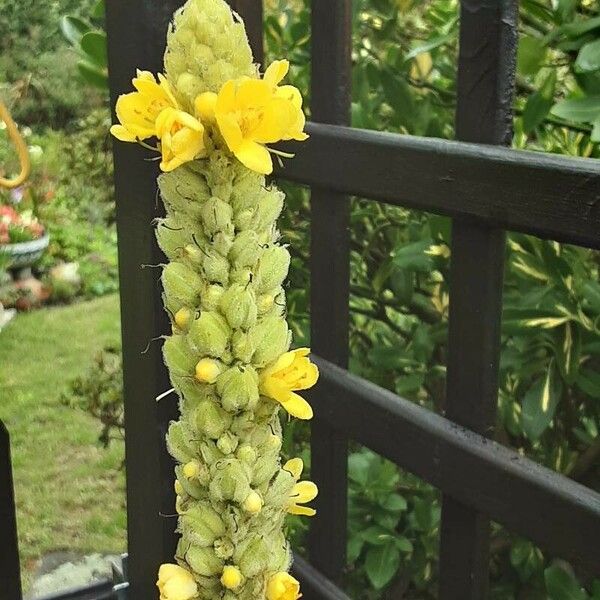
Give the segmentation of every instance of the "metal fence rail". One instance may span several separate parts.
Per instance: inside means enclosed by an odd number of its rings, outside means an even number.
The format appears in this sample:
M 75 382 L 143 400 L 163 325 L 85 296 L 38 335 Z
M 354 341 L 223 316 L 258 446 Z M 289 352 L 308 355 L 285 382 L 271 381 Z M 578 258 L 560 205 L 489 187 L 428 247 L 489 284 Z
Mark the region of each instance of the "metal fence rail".
M 347 440 L 354 438 L 443 491 L 439 597 L 444 600 L 485 599 L 488 585 L 489 519 L 493 519 L 555 554 L 600 574 L 600 495 L 490 440 L 496 407 L 505 229 L 600 249 L 600 165 L 595 161 L 521 152 L 501 147 L 510 143 L 517 31 L 517 0 L 462 0 L 458 75 L 457 142 L 348 129 L 350 96 L 351 0 L 312 0 L 312 120 L 309 141 L 294 150 L 298 156 L 276 172 L 277 176 L 312 187 L 311 297 L 312 345 L 323 377 L 311 396 L 316 416 L 312 427 L 313 477 L 321 490 L 309 537 L 309 562 L 297 557 L 294 568 L 308 600 L 349 600 L 337 586 L 345 564 L 346 528 Z M 348 373 L 349 194 L 453 217 L 449 351 L 446 417 L 439 416 Z M 169 386 L 157 345 L 141 355 L 147 341 L 167 329 L 156 273 L 139 267 L 161 259 L 149 224 L 155 215 L 155 165 L 140 159 L 144 150 L 120 143 L 114 147 L 120 257 L 127 431 L 129 579 L 132 600 L 154 598 L 156 569 L 161 562 L 172 559 L 175 542 L 174 520 L 160 515 L 173 514 L 172 465 L 164 449 L 164 432 L 175 411 L 174 405 L 149 401 Z M 126 91 L 135 68 L 160 69 L 167 22 L 182 0 L 106 0 L 112 99 Z M 0 580 L 9 584 L 6 600 L 20 600 L 8 436 L 0 429 L 0 522 L 3 544 L 0 555 Z M 262 58 L 262 0 L 231 0 L 230 5 L 244 17 L 256 58 Z

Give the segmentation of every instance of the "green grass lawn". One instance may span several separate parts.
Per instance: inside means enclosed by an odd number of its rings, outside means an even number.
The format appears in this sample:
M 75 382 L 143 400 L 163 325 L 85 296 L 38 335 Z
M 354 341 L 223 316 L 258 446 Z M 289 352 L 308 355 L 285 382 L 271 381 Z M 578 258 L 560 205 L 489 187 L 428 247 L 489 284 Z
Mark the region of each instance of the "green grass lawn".
M 19 315 L 0 334 L 0 417 L 10 431 L 17 504 L 20 547 L 25 585 L 38 558 L 48 552 L 65 549 L 86 552 L 119 552 L 125 548 L 126 519 L 124 489 L 124 473 L 119 469 L 123 456 L 123 442 L 113 442 L 109 449 L 104 449 L 96 442 L 100 429 L 99 423 L 85 413 L 61 405 L 59 399 L 72 379 L 88 370 L 93 357 L 102 347 L 119 339 L 119 316 L 118 297 L 113 295 L 92 301 Z

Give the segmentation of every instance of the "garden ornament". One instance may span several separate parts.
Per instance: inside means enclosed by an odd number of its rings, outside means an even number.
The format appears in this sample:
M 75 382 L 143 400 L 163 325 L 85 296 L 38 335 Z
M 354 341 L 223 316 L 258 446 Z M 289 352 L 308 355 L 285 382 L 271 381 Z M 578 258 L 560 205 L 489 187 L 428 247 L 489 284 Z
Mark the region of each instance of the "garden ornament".
M 20 172 L 15 178 L 11 179 L 0 177 L 0 188 L 13 189 L 17 188 L 23 184 L 29 176 L 30 172 L 30 160 L 27 146 L 20 133 L 5 104 L 0 99 L 0 120 L 5 123 L 7 132 L 9 137 L 12 141 L 16 149 L 20 165 Z

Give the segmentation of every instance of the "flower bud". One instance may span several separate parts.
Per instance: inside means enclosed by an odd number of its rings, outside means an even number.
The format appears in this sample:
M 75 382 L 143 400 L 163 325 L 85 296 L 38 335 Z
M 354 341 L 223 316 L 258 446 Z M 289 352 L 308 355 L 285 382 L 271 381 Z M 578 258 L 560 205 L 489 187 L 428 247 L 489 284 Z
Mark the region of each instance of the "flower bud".
M 221 403 L 224 409 L 230 412 L 236 413 L 242 410 L 252 410 L 256 405 L 259 399 L 258 382 L 258 376 L 255 370 L 251 367 L 243 367 L 235 366 L 222 373 L 218 378 L 216 384 L 216 388 L 221 398 Z
M 247 329 L 256 323 L 257 315 L 257 310 L 254 293 L 248 286 L 243 286 L 239 284 L 235 284 L 225 291 L 220 300 L 220 307 L 228 322 L 231 328 L 236 329 Z
M 162 282 L 165 295 L 169 309 L 175 314 L 182 306 L 195 306 L 199 303 L 200 292 L 203 286 L 201 278 L 188 266 L 180 262 L 170 262 L 164 267 L 162 275 Z
M 187 233 L 178 220 L 172 217 L 159 220 L 156 230 L 156 236 L 159 247 L 170 260 L 176 260 L 180 255 L 182 246 L 186 243 L 187 237 Z
M 249 332 L 256 349 L 253 359 L 253 363 L 258 366 L 264 366 L 273 362 L 280 356 L 288 350 L 291 340 L 291 334 L 284 319 L 275 315 L 270 315 L 258 322 Z
M 263 505 L 263 501 L 261 497 L 257 492 L 253 490 L 247 497 L 242 505 L 245 511 L 251 514 L 255 514 L 259 513 L 262 509 Z
M 212 546 L 214 541 L 226 534 L 226 527 L 218 512 L 214 510 L 208 502 L 194 502 L 190 506 L 180 518 L 179 521 L 181 532 L 187 541 L 192 544 L 197 546 L 204 547 Z
M 204 401 L 199 404 L 196 410 L 196 424 L 198 428 L 203 434 L 212 439 L 217 439 L 230 427 L 232 419 L 231 415 L 214 402 L 208 401 Z
M 169 426 L 168 432 L 166 437 L 169 454 L 179 462 L 186 462 L 192 459 L 194 454 L 193 450 L 190 446 L 189 439 L 184 429 L 184 425 L 180 422 L 172 422 Z
M 230 249 L 233 243 L 234 238 L 233 233 L 227 232 L 217 232 L 212 238 L 211 244 L 214 248 L 221 256 L 226 257 L 228 256 Z
M 217 462 L 211 469 L 212 479 L 209 488 L 211 496 L 214 500 L 219 501 L 230 500 L 241 504 L 250 492 L 250 488 L 248 478 L 242 465 L 237 459 L 225 459 Z
M 231 331 L 224 317 L 217 312 L 209 311 L 203 311 L 198 318 L 194 320 L 190 327 L 188 339 L 192 348 L 199 354 L 219 358 L 223 357 L 227 348 Z
M 238 360 L 245 363 L 249 363 L 256 349 L 252 338 L 248 332 L 238 330 L 233 332 L 231 346 L 233 357 Z
M 261 251 L 258 241 L 258 237 L 255 231 L 251 230 L 246 230 L 237 234 L 229 252 L 229 258 L 234 268 L 248 268 L 253 269 L 260 255 Z
M 176 479 L 174 482 L 174 490 L 177 495 L 181 496 L 184 494 L 184 490 L 180 482 Z
M 221 297 L 224 291 L 223 285 L 218 284 L 208 284 L 201 293 L 201 307 L 203 311 L 216 311 Z
M 190 479 L 197 478 L 200 473 L 200 464 L 197 460 L 193 460 L 184 464 L 183 469 L 183 473 L 186 478 Z
M 221 537 L 215 541 L 213 545 L 216 554 L 220 559 L 226 560 L 230 558 L 233 554 L 235 548 L 232 542 L 229 538 L 225 537 Z
M 281 285 L 287 276 L 290 263 L 290 255 L 286 248 L 275 245 L 266 249 L 260 257 L 256 271 L 257 289 L 261 292 L 266 292 Z
M 175 335 L 167 337 L 163 345 L 163 356 L 170 373 L 171 379 L 176 387 L 176 378 L 181 377 L 188 377 L 193 373 L 195 366 L 194 356 L 187 343 L 186 337 L 182 335 Z
M 268 190 L 263 190 L 262 196 L 259 200 L 258 205 L 252 219 L 252 228 L 259 232 L 262 231 L 270 231 L 273 224 L 279 216 L 282 210 L 284 201 L 284 194 L 279 190 L 275 188 L 271 188 Z
M 203 203 L 201 211 L 202 218 L 201 221 L 205 234 L 209 237 L 218 232 L 226 232 L 233 233 L 233 225 L 232 221 L 233 213 L 232 207 L 229 204 L 218 198 L 213 196 Z
M 272 550 L 263 536 L 256 536 L 247 541 L 243 542 L 233 555 L 237 562 L 244 577 L 253 577 L 265 569 L 269 561 L 269 556 Z
M 257 458 L 257 454 L 255 449 L 251 445 L 247 444 L 243 444 L 238 447 L 236 454 L 237 458 L 242 462 L 246 464 L 250 465 L 254 464 Z
M 275 298 L 274 294 L 270 293 L 265 293 L 258 296 L 257 301 L 257 306 L 258 314 L 262 315 L 270 311 L 273 307 L 275 302 Z
M 212 384 L 216 381 L 222 369 L 220 363 L 213 359 L 207 358 L 203 358 L 195 365 L 195 377 L 199 382 Z
M 193 312 L 187 307 L 183 307 L 178 310 L 174 317 L 175 324 L 180 330 L 186 331 L 188 327 L 191 322 L 193 316 Z
M 169 212 L 174 213 L 179 217 L 192 222 L 198 222 L 200 215 L 202 201 L 211 195 L 205 179 L 198 171 L 198 167 L 192 162 L 188 162 L 174 172 L 162 173 L 158 179 L 158 184 L 162 198 Z
M 228 565 L 224 567 L 222 575 L 220 580 L 223 586 L 228 589 L 233 590 L 237 589 L 241 585 L 242 581 L 242 575 L 239 569 L 234 566 Z
M 216 251 L 209 250 L 204 257 L 202 264 L 203 270 L 206 277 L 211 283 L 218 283 L 226 285 L 229 279 L 229 263 L 227 259 Z
M 266 597 L 267 600 L 285 600 L 300 598 L 299 592 L 300 588 L 299 582 L 288 573 L 286 572 L 276 572 L 269 580 L 267 584 Z
M 226 455 L 233 454 L 237 448 L 238 442 L 238 438 L 234 435 L 228 431 L 221 435 L 217 441 L 217 447 L 222 453 Z
M 196 574 L 207 577 L 219 575 L 222 571 L 223 567 L 223 561 L 216 556 L 212 547 L 199 547 L 192 544 L 185 554 L 185 558 L 190 567 Z
M 253 486 L 259 486 L 264 484 L 269 481 L 277 471 L 279 467 L 278 453 L 277 449 L 272 451 L 259 454 L 253 468 L 252 476 L 252 480 L 251 482 Z

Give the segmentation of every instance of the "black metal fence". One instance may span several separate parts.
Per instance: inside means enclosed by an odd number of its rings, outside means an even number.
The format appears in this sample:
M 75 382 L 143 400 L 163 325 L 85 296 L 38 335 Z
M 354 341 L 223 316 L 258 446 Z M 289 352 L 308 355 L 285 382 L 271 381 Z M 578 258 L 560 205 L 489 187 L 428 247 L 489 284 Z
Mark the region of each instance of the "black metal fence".
M 351 437 L 440 489 L 443 494 L 441 530 L 439 597 L 445 600 L 485 599 L 488 585 L 490 519 L 529 539 L 550 552 L 600 574 L 600 495 L 490 440 L 496 412 L 505 229 L 600 249 L 600 163 L 593 161 L 506 150 L 511 134 L 518 9 L 516 0 L 462 0 L 456 127 L 458 142 L 400 136 L 348 128 L 350 100 L 351 0 L 312 0 L 312 121 L 308 127 L 311 137 L 277 176 L 312 186 L 311 259 L 311 343 L 323 376 L 311 395 L 316 417 L 312 425 L 312 477 L 321 489 L 309 537 L 309 563 L 298 557 L 294 566 L 307 600 L 342 600 L 348 597 L 336 587 L 344 569 L 346 541 L 347 445 Z M 446 418 L 439 416 L 347 372 L 349 276 L 349 194 L 450 216 L 453 221 Z M 114 148 L 121 279 L 125 391 L 130 599 L 154 598 L 157 565 L 173 557 L 175 541 L 173 511 L 172 464 L 164 448 L 164 430 L 177 409 L 171 404 L 151 401 L 169 386 L 158 345 L 141 354 L 149 339 L 168 329 L 155 273 L 139 265 L 161 261 L 150 224 L 156 213 L 155 163 L 140 160 L 143 149 L 120 143 Z M 128 89 L 135 67 L 160 71 L 167 22 L 182 2 L 175 0 L 107 0 L 107 14 L 112 100 Z M 7 600 L 20 599 L 7 435 L 0 429 L 0 515 L 3 538 L 0 585 L 8 585 Z M 262 59 L 262 0 L 232 0 L 231 5 L 244 16 L 257 61 Z

